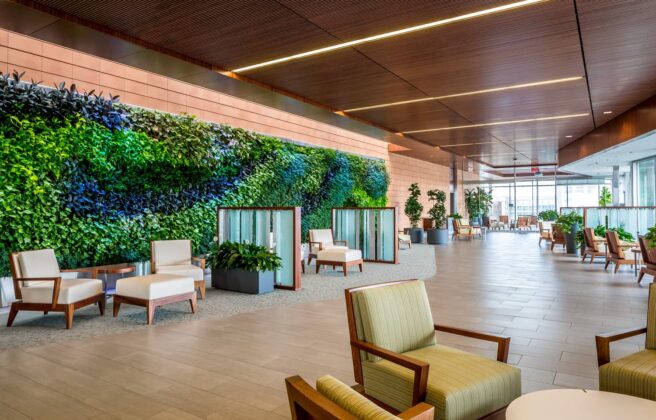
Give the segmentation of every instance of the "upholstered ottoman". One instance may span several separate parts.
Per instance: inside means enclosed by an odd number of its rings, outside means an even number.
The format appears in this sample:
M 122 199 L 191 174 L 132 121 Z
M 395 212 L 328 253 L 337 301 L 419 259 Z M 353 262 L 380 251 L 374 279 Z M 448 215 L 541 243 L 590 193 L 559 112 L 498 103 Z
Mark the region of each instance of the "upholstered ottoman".
M 344 276 L 347 276 L 349 266 L 358 265 L 361 273 L 363 270 L 363 264 L 362 253 L 360 250 L 352 249 L 342 249 L 334 248 L 319 251 L 317 255 L 316 268 L 316 273 L 319 273 L 321 265 L 332 265 L 334 270 L 338 266 L 343 267 Z
M 148 326 L 152 324 L 156 307 L 162 306 L 166 304 L 188 300 L 190 301 L 192 313 L 195 313 L 197 304 L 194 280 L 192 277 L 188 277 L 171 274 L 150 274 L 152 275 L 139 276 L 120 279 L 117 283 L 113 303 L 113 316 L 117 318 L 121 303 L 127 303 L 145 307 L 147 311 L 147 320 Z

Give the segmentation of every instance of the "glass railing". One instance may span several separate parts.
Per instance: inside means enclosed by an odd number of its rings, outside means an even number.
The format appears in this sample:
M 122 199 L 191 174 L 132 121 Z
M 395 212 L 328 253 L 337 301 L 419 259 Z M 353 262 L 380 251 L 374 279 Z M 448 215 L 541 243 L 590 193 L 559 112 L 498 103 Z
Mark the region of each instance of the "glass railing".
M 246 243 L 253 243 L 265 247 L 279 256 L 282 260 L 282 267 L 275 272 L 275 287 L 295 290 L 300 288 L 301 256 L 300 231 L 300 207 L 264 207 L 260 208 L 246 207 L 218 207 L 217 239 L 219 244 L 226 241 Z
M 585 209 L 585 216 L 584 218 L 586 227 L 595 227 L 602 225 L 611 228 L 621 227 L 628 232 L 634 235 L 634 237 L 645 234 L 650 227 L 656 225 L 656 207 L 589 207 Z
M 585 211 L 586 207 L 561 207 L 560 210 L 560 215 L 568 214 L 572 212 L 576 212 L 579 216 L 584 216 Z
M 397 207 L 383 207 L 379 208 L 332 208 L 332 227 L 334 239 L 347 241 L 349 248 L 361 250 L 365 261 L 378 262 L 398 263 L 397 216 Z

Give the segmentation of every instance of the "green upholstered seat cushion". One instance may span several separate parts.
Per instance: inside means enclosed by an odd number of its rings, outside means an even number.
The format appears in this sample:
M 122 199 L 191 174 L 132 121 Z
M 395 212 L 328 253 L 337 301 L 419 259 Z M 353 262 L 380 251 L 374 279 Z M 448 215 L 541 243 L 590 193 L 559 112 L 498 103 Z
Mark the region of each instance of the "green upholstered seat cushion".
M 500 362 L 445 346 L 435 345 L 404 353 L 403 354 L 430 364 L 426 402 L 435 406 L 435 419 L 446 420 L 459 420 L 476 419 L 502 408 L 521 395 L 521 378 L 519 369 Z M 400 411 L 408 409 L 412 403 L 413 372 L 386 360 L 373 362 L 367 361 L 363 362 L 364 385 L 366 394 Z
M 434 324 L 424 283 L 419 280 L 393 285 L 364 289 L 353 294 L 353 303 L 359 339 L 394 352 L 401 353 L 435 344 L 435 337 Z M 370 361 L 378 360 L 374 356 L 369 356 Z
M 656 283 L 652 283 L 650 286 L 648 307 L 647 326 L 646 347 L 647 349 L 656 350 Z
M 397 420 L 398 418 L 375 404 L 345 384 L 330 375 L 325 375 L 317 380 L 317 391 L 330 400 L 351 414 L 359 419 L 368 420 Z
M 654 400 L 656 401 L 656 350 L 651 350 L 647 349 L 624 357 L 600 367 L 599 372 L 599 380 L 600 390 L 619 393 Z

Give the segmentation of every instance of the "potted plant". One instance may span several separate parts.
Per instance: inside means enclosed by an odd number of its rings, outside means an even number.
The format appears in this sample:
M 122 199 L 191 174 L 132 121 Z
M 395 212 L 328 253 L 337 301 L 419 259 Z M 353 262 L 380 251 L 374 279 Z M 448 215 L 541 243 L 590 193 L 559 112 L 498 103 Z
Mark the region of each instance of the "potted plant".
M 476 188 L 465 190 L 465 204 L 470 219 L 470 223 L 481 225 L 483 216 L 487 216 L 493 202 L 492 189 L 486 191 L 480 187 L 476 187 Z
M 604 186 L 605 187 L 602 187 L 599 199 L 599 206 L 602 207 L 606 207 L 612 204 L 612 195 L 608 187 Z
M 414 243 L 419 243 L 423 242 L 423 230 L 418 227 L 419 221 L 420 221 L 423 209 L 423 205 L 418 201 L 421 193 L 417 183 L 413 183 L 409 188 L 410 195 L 406 201 L 404 211 L 410 222 L 412 227 L 410 230 L 411 242 Z
M 280 268 L 282 263 L 279 256 L 271 252 L 265 247 L 250 243 L 242 243 L 226 241 L 217 246 L 215 244 L 206 259 L 207 265 L 211 268 L 212 286 L 216 288 L 247 293 L 257 294 L 271 292 L 274 287 L 274 272 Z
M 546 210 L 538 213 L 538 217 L 540 220 L 547 221 L 555 221 L 558 217 L 558 213 L 554 210 Z
M 427 192 L 430 201 L 434 202 L 428 213 L 431 219 L 433 220 L 435 228 L 431 229 L 427 231 L 427 242 L 430 244 L 446 244 L 448 241 L 448 230 L 446 224 L 447 223 L 445 202 L 446 204 L 446 193 L 443 191 L 435 189 Z
M 656 226 L 654 226 L 648 229 L 648 233 L 644 235 L 645 240 L 646 239 L 648 247 L 651 249 L 656 248 Z
M 555 222 L 560 228 L 565 236 L 566 242 L 566 249 L 568 254 L 576 254 L 578 249 L 577 236 L 579 230 L 579 226 L 583 224 L 583 217 L 573 211 L 569 213 L 559 216 Z

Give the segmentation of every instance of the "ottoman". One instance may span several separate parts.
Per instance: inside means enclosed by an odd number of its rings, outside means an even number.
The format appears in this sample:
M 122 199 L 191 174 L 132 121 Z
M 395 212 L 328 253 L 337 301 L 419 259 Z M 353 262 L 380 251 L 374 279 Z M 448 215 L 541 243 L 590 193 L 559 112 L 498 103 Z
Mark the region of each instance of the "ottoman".
M 196 313 L 197 305 L 194 278 L 171 274 L 150 274 L 152 275 L 139 276 L 120 279 L 117 283 L 113 303 L 113 316 L 117 317 L 119 312 L 121 303 L 127 303 L 145 307 L 147 311 L 147 320 L 148 326 L 152 324 L 156 307 L 162 306 L 166 304 L 189 300 L 192 313 Z
M 347 276 L 349 266 L 358 265 L 361 273 L 363 270 L 363 264 L 362 253 L 360 250 L 352 249 L 344 249 L 334 248 L 319 251 L 317 255 L 316 268 L 316 273 L 319 273 L 321 265 L 332 265 L 334 269 L 337 265 L 343 267 L 344 276 Z

